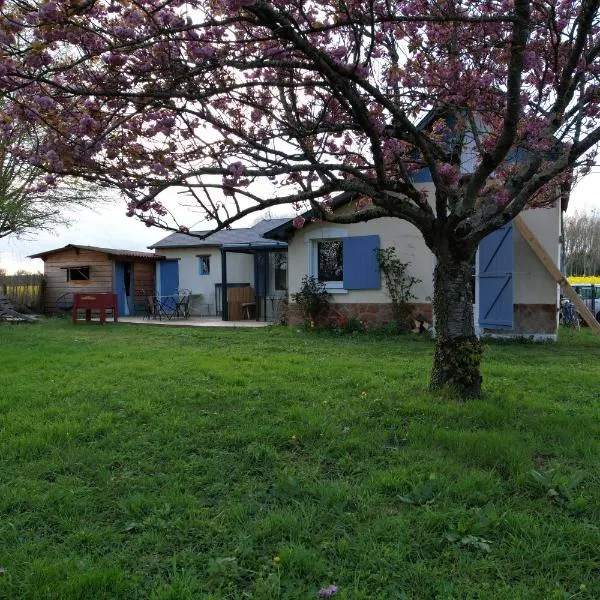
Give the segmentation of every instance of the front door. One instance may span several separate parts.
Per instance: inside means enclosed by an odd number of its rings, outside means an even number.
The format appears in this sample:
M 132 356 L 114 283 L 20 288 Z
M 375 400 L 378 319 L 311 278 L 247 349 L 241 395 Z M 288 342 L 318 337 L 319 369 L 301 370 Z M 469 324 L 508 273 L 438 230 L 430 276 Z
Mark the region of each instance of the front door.
M 160 283 L 159 296 L 172 296 L 176 295 L 179 287 L 179 260 L 164 260 L 159 263 L 160 267 Z

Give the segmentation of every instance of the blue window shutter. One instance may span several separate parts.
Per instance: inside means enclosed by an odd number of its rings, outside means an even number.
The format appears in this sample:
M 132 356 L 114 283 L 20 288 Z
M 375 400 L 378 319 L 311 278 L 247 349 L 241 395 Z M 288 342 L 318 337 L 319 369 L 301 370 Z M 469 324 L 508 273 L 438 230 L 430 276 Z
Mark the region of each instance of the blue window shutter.
M 379 248 L 379 235 L 371 235 L 369 236 L 348 237 L 343 239 L 343 287 L 348 290 L 357 289 L 379 289 L 381 285 L 380 271 L 375 250 Z
M 480 242 L 479 249 L 479 325 L 491 328 L 512 328 L 514 323 L 513 290 L 513 274 L 514 254 L 513 225 L 510 223 L 491 233 Z
M 160 262 L 160 295 L 165 296 L 174 295 L 179 287 L 178 260 L 165 260 Z

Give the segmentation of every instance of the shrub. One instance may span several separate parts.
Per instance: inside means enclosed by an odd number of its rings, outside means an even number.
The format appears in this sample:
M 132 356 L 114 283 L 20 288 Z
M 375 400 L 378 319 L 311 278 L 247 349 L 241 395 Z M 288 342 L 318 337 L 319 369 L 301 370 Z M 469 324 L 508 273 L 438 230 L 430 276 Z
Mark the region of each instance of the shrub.
M 328 308 L 330 295 L 327 291 L 324 284 L 311 276 L 304 276 L 301 282 L 300 291 L 291 295 L 292 299 L 296 302 L 302 311 L 305 321 L 316 322 L 320 314 Z
M 402 327 L 407 327 L 407 320 L 410 315 L 412 310 L 408 303 L 411 299 L 416 298 L 412 292 L 412 287 L 421 281 L 408 274 L 408 263 L 402 263 L 396 255 L 396 249 L 392 247 L 375 250 L 379 266 L 383 274 L 384 279 L 391 301 L 394 320 Z
M 338 321 L 333 321 L 330 326 L 330 330 L 337 335 L 341 335 L 359 333 L 363 333 L 367 331 L 366 324 L 353 315 L 352 314 L 351 316 L 342 318 Z

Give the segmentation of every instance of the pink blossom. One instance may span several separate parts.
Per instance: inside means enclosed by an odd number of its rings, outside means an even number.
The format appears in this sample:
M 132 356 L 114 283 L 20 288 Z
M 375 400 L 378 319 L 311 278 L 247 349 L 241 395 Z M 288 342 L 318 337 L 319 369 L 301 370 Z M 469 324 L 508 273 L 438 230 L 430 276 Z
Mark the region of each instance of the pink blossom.
M 292 221 L 292 226 L 296 229 L 301 229 L 304 225 L 306 221 L 304 217 L 300 216 L 296 216 Z
M 237 161 L 233 163 L 231 163 L 228 167 L 228 173 L 229 173 L 235 178 L 237 178 L 243 175 L 245 170 L 244 166 L 241 161 Z
M 336 594 L 338 590 L 337 586 L 333 584 L 332 584 L 328 586 L 329 587 L 319 589 L 318 593 L 317 591 L 317 596 L 320 598 L 329 598 Z
M 255 4 L 257 0 L 224 0 L 224 5 L 231 11 L 237 11 L 242 8 L 246 6 L 251 6 Z

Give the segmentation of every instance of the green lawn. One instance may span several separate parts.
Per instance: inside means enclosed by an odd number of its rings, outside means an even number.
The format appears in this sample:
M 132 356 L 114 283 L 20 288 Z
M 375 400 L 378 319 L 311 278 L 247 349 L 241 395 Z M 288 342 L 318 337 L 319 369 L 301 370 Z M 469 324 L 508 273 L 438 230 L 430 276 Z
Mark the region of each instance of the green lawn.
M 0 325 L 0 568 L 0 599 L 225 599 L 316 598 L 319 588 L 337 584 L 336 599 L 441 599 L 600 598 L 600 342 L 587 331 L 567 335 L 557 344 L 487 344 L 484 361 L 485 399 L 462 405 L 447 396 L 425 392 L 433 347 L 430 341 L 418 337 L 336 336 L 279 328 L 259 330 L 207 329 L 85 324 L 51 320 L 33 325 Z

